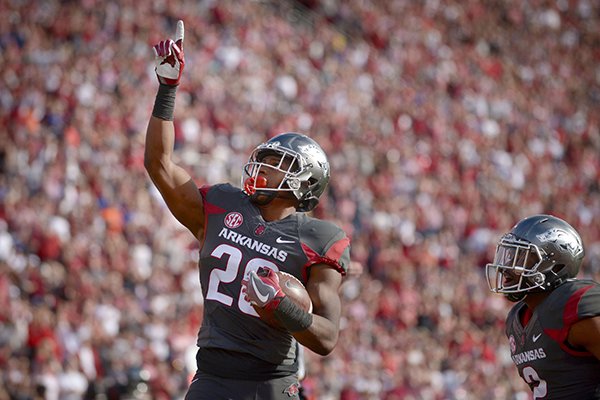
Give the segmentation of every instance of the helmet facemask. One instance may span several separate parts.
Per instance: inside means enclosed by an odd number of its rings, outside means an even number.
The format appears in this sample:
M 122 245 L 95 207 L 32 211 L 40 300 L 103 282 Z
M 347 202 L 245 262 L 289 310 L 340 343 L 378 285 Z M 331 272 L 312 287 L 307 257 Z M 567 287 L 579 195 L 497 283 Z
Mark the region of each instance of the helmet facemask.
M 258 203 L 267 204 L 281 192 L 291 192 L 293 198 L 299 199 L 296 193 L 301 187 L 303 178 L 304 159 L 298 154 L 286 149 L 273 150 L 259 146 L 252 153 L 247 163 L 244 167 L 242 179 L 243 187 L 246 192 L 256 200 L 262 197 L 264 200 Z M 261 180 L 259 173 L 262 168 L 268 168 L 277 171 L 284 176 L 276 187 L 266 187 L 266 181 Z M 274 155 L 278 157 L 278 163 L 266 163 L 262 161 L 269 155 Z
M 545 271 L 541 271 L 540 267 L 544 258 L 540 249 L 534 244 L 516 239 L 513 235 L 509 234 L 503 237 L 497 246 L 493 263 L 486 264 L 486 275 L 489 287 L 492 292 L 505 294 L 508 299 L 512 301 L 519 301 L 528 293 L 545 290 L 544 285 L 546 281 Z
M 570 279 L 575 278 L 579 271 L 585 252 L 581 238 L 576 230 L 566 222 L 552 215 L 538 214 L 521 220 L 505 235 L 499 241 L 493 263 L 486 265 L 486 273 L 489 287 L 492 292 L 505 294 L 510 301 L 518 301 L 524 298 L 528 293 L 539 292 L 549 292 Z

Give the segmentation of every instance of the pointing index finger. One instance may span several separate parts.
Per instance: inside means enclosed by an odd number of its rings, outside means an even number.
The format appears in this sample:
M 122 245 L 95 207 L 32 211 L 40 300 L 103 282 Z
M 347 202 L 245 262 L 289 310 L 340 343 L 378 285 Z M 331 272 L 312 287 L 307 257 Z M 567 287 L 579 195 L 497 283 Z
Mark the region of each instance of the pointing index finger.
M 175 37 L 175 42 L 181 49 L 183 48 L 184 34 L 184 24 L 183 20 L 178 20 L 177 25 Z

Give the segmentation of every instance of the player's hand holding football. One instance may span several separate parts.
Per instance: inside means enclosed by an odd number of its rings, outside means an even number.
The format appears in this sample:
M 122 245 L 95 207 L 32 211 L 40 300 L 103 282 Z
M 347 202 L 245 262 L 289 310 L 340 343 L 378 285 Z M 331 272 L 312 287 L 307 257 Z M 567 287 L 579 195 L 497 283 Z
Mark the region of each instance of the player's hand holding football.
M 172 86 L 177 86 L 180 81 L 181 75 L 184 69 L 185 62 L 183 49 L 184 31 L 184 24 L 182 20 L 178 20 L 177 26 L 174 40 L 170 39 L 164 40 L 155 45 L 153 48 L 155 55 L 155 71 L 158 79 L 161 84 Z
M 257 271 L 252 271 L 249 273 L 248 280 L 244 280 L 242 284 L 244 286 L 247 299 L 250 303 L 256 306 L 270 310 L 275 310 L 285 295 L 279 284 L 279 277 L 272 269 L 260 267 Z

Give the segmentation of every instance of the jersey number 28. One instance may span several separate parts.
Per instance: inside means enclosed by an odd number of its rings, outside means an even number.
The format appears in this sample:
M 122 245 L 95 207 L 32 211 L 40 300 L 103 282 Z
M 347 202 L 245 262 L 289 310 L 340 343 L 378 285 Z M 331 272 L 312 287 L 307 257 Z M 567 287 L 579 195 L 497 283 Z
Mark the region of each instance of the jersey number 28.
M 239 249 L 227 244 L 221 244 L 215 248 L 211 254 L 214 257 L 220 259 L 224 256 L 228 256 L 227 264 L 225 269 L 215 269 L 210 272 L 209 283 L 206 298 L 208 300 L 214 300 L 229 306 L 233 304 L 234 298 L 227 294 L 219 291 L 220 283 L 227 284 L 235 281 L 242 263 L 242 253 Z M 261 267 L 266 267 L 278 271 L 277 265 L 270 261 L 262 258 L 253 258 L 246 263 L 244 267 L 244 277 L 247 277 L 249 272 L 258 270 Z M 237 296 L 237 307 L 244 313 L 258 317 L 257 313 L 248 301 L 246 301 L 241 289 Z

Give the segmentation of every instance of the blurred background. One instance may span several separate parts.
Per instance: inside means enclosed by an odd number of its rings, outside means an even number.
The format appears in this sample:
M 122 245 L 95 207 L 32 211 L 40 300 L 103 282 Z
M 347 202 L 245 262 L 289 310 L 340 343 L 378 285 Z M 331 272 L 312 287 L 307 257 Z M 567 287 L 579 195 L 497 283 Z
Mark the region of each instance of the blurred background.
M 181 399 L 194 370 L 195 338 L 204 309 L 198 281 L 196 241 L 172 218 L 143 168 L 143 140 L 157 87 L 151 45 L 173 36 L 177 19 L 184 18 L 186 67 L 178 93 L 176 111 L 176 157 L 199 183 L 239 182 L 243 164 L 255 145 L 282 131 L 305 131 L 322 144 L 332 163 L 332 182 L 314 215 L 339 223 L 352 238 L 353 269 L 342 289 L 344 307 L 340 343 L 327 358 L 306 352 L 305 392 L 311 400 L 410 399 L 530 399 L 510 359 L 502 325 L 510 303 L 489 292 L 483 272 L 499 236 L 525 215 L 546 212 L 564 218 L 579 230 L 588 251 L 580 277 L 600 278 L 600 3 L 593 0 L 424 0 L 187 1 L 1 0 L 0 13 L 0 399 Z

